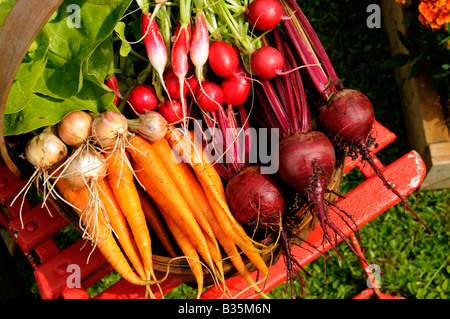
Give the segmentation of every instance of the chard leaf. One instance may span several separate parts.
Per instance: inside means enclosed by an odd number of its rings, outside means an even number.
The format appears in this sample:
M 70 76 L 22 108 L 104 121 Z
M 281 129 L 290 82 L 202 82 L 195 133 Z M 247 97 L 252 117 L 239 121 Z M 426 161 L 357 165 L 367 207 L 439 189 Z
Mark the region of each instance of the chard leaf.
M 57 98 L 68 98 L 75 95 L 81 90 L 83 83 L 83 65 L 103 41 L 109 36 L 132 1 L 128 0 L 67 0 L 59 8 L 55 17 L 45 25 L 44 30 L 48 34 L 50 43 L 48 63 L 33 92 Z
M 69 113 L 76 110 L 84 110 L 97 113 L 107 110 L 117 110 L 113 102 L 115 94 L 107 91 L 96 83 L 85 79 L 83 87 L 78 94 L 66 99 L 59 99 L 39 94 L 33 94 L 26 108 L 18 112 L 11 114 L 5 114 L 4 129 L 4 136 L 24 134 L 43 127 L 56 124 Z

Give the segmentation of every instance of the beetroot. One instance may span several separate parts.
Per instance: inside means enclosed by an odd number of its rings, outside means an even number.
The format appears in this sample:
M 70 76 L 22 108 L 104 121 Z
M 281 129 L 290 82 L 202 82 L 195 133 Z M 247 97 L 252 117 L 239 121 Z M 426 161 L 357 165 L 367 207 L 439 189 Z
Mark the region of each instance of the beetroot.
M 276 175 L 270 174 L 260 174 L 260 166 L 247 166 L 232 178 L 228 183 L 226 189 L 226 195 L 230 208 L 234 215 L 240 222 L 248 225 L 257 224 L 271 228 L 275 230 L 279 229 L 282 215 L 287 207 L 286 188 Z
M 304 192 L 310 190 L 313 183 L 321 188 L 326 189 L 332 175 L 336 161 L 334 148 L 331 142 L 323 133 L 316 131 L 311 131 L 305 134 L 295 133 L 282 139 L 279 146 L 279 167 L 278 174 L 283 180 L 294 189 L 300 192 Z
M 335 145 L 344 145 L 349 144 L 362 145 L 366 143 L 374 121 L 374 113 L 371 102 L 365 95 L 358 91 L 349 89 L 344 89 L 333 95 L 327 104 L 320 105 L 317 118 L 319 129 L 327 135 L 332 140 Z
M 363 161 L 367 162 L 372 168 L 376 174 L 383 182 L 400 200 L 406 209 L 412 213 L 425 227 L 431 233 L 429 228 L 414 211 L 410 208 L 405 199 L 386 179 L 383 173 L 374 161 L 370 154 L 369 149 L 375 138 L 369 136 L 375 120 L 373 108 L 371 102 L 365 95 L 358 91 L 349 89 L 344 89 L 333 94 L 328 102 L 319 106 L 317 120 L 320 130 L 332 139 L 333 143 L 338 149 L 343 150 L 350 156 L 355 159 L 360 155 Z

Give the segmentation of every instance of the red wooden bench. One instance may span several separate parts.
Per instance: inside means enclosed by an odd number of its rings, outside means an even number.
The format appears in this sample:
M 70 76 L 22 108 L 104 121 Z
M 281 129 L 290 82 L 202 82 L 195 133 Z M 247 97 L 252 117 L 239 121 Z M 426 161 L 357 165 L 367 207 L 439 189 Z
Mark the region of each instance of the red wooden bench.
M 60 251 L 52 236 L 68 225 L 66 221 L 55 210 L 51 218 L 46 209 L 40 206 L 32 207 L 26 202 L 23 211 L 23 229 L 19 215 L 20 203 L 16 203 L 11 207 L 10 203 L 25 184 L 14 176 L 5 165 L 0 170 L 0 198 L 3 205 L 8 209 L 9 213 L 0 213 L 0 225 L 4 225 L 14 237 L 18 245 L 30 261 L 42 299 L 65 298 L 90 298 L 86 289 L 114 270 L 97 250 L 90 256 L 89 263 L 85 263 L 91 250 L 89 245 L 81 249 L 85 241 L 81 240 Z M 399 202 L 398 198 L 384 186 L 379 178 L 372 175 L 372 169 L 360 161 L 347 158 L 344 173 L 358 168 L 366 178 L 362 183 L 346 194 L 344 198 L 338 200 L 337 204 L 353 217 L 360 228 L 382 213 Z M 417 189 L 423 181 L 426 171 L 423 161 L 416 151 L 412 151 L 385 167 L 377 160 L 388 181 L 395 184 L 398 191 L 405 197 Z M 132 285 L 122 279 L 95 297 L 101 299 L 109 298 L 116 299 L 145 298 L 145 288 Z M 374 154 L 395 140 L 396 136 L 379 123 L 375 123 L 373 131 L 378 147 L 372 150 Z M 286 280 L 282 257 L 279 262 L 272 267 L 264 290 L 269 291 Z M 233 295 L 242 298 L 258 298 L 247 288 L 248 293 L 240 294 L 249 285 L 239 276 L 227 280 L 227 285 Z M 293 252 L 303 266 L 318 258 L 320 253 L 295 246 Z M 79 265 L 82 282 L 80 288 L 70 288 L 67 283 L 72 272 L 68 265 Z M 306 240 L 313 245 L 321 246 L 322 238 L 321 228 L 317 227 Z M 354 298 L 365 298 L 375 293 L 379 297 L 391 297 L 382 293 L 377 289 L 369 288 Z M 352 240 L 352 230 L 340 219 L 331 214 L 334 221 L 344 232 Z M 167 279 L 161 286 L 162 293 L 166 294 L 181 283 Z M 218 298 L 216 290 L 213 286 L 202 294 L 203 298 Z M 154 289 L 155 297 L 161 297 L 160 289 Z

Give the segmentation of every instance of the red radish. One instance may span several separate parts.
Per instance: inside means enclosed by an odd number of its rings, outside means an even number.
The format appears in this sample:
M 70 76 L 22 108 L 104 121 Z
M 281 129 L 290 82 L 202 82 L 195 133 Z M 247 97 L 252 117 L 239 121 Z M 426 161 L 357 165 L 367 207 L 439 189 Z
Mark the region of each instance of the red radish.
M 254 0 L 247 8 L 247 20 L 255 29 L 263 31 L 269 31 L 276 27 L 281 20 L 283 13 L 282 8 L 279 3 L 275 0 Z
M 188 96 L 193 97 L 197 95 L 198 91 L 200 88 L 200 83 L 196 76 L 192 76 L 187 79 L 187 88 L 188 86 L 187 94 Z
M 208 59 L 209 51 L 209 35 L 206 23 L 206 21 L 202 12 L 199 12 L 196 17 L 195 22 L 195 26 L 193 31 L 191 40 L 190 45 L 190 58 L 192 62 L 195 67 L 195 75 L 200 82 L 203 80 L 203 75 L 202 70 Z
M 131 107 L 137 115 L 140 115 L 154 110 L 157 106 L 159 102 L 154 89 L 150 85 L 144 84 L 138 84 L 131 90 L 128 96 L 128 102 Z
M 239 65 L 239 58 L 234 48 L 228 43 L 224 41 L 219 41 L 212 43 L 209 49 L 209 55 L 208 59 L 209 65 L 214 73 L 222 77 L 226 77 L 232 75 L 237 69 Z
M 164 117 L 168 124 L 177 124 L 181 123 L 184 119 L 183 107 L 181 102 L 180 101 L 176 99 L 172 99 L 172 100 L 167 99 L 162 102 L 158 105 L 157 111 Z
M 235 106 L 244 103 L 249 95 L 252 85 L 249 76 L 244 67 L 240 65 L 237 71 L 233 74 L 223 79 L 221 83 L 221 88 L 223 92 L 223 102 L 227 105 Z
M 181 101 L 183 114 L 182 119 L 187 119 L 187 109 L 185 97 L 185 80 L 189 67 L 188 55 L 190 39 L 189 31 L 187 25 L 179 25 L 178 30 L 175 34 L 174 41 L 171 58 L 172 64 L 172 69 L 174 73 L 177 77 L 179 82 L 180 93 L 180 97 Z M 168 121 L 169 123 L 172 121 Z
M 153 67 L 157 72 L 164 89 L 167 91 L 164 84 L 163 77 L 164 72 L 168 61 L 168 54 L 166 46 L 163 38 L 161 34 L 158 26 L 155 20 L 151 20 L 150 24 L 150 14 L 144 13 L 141 20 L 141 33 L 144 35 L 143 40 L 146 51 L 150 62 Z
M 197 93 L 197 103 L 200 108 L 205 111 L 212 112 L 216 111 L 223 103 L 223 94 L 222 90 L 218 85 L 213 82 L 208 81 L 204 81 L 201 85 Z
M 106 85 L 116 93 L 113 103 L 117 106 L 119 105 L 121 99 L 123 98 L 119 90 L 118 81 L 117 83 L 117 79 L 114 74 L 113 76 L 106 80 L 105 83 Z
M 280 52 L 276 49 L 270 46 L 264 46 L 254 52 L 251 58 L 250 63 L 252 71 L 258 76 L 263 79 L 271 79 L 278 75 L 282 71 L 284 63 L 283 58 Z
M 180 87 L 180 83 L 178 78 L 175 74 L 172 68 L 167 68 L 164 74 L 164 82 L 167 89 L 167 94 L 172 98 L 177 99 L 181 99 L 181 93 L 183 97 L 184 97 L 188 91 L 188 89 L 187 85 L 183 85 L 183 91 L 181 91 Z

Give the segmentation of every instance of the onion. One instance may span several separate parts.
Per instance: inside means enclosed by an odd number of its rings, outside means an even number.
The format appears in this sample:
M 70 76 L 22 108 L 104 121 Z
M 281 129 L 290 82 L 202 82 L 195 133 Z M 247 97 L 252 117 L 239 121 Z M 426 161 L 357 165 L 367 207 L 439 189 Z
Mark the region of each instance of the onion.
M 110 148 L 115 147 L 127 136 L 128 130 L 128 126 L 127 119 L 122 113 L 113 111 L 107 111 L 100 114 L 93 119 L 92 128 L 92 134 L 94 139 L 98 144 L 104 148 Z
M 52 132 L 51 127 L 48 127 L 41 133 L 35 136 L 29 141 L 25 147 L 25 156 L 28 161 L 35 169 L 35 171 L 23 188 L 16 196 L 11 203 L 11 207 L 18 197 L 24 193 L 22 203 L 20 210 L 20 217 L 23 229 L 24 225 L 22 221 L 22 209 L 27 192 L 34 183 L 37 187 L 42 186 L 44 195 L 45 193 L 53 194 L 53 187 L 50 187 L 48 180 L 49 170 L 55 167 L 67 157 L 68 151 L 67 147 L 61 140 L 61 139 Z M 42 206 L 47 208 L 48 212 L 52 216 L 51 212 L 47 206 L 44 199 Z
M 138 133 L 149 141 L 154 142 L 159 140 L 165 137 L 167 130 L 167 122 L 163 116 L 159 113 L 154 111 L 149 112 L 141 115 L 138 119 L 128 120 L 128 127 L 131 132 Z
M 64 177 L 69 185 L 76 189 L 83 189 L 87 187 L 91 189 L 94 184 L 98 182 L 106 176 L 107 165 L 103 157 L 98 153 L 89 148 L 84 148 L 68 163 L 63 174 L 60 176 Z
M 25 154 L 27 159 L 36 169 L 47 170 L 51 168 L 55 165 L 63 160 L 67 156 L 68 152 L 67 147 L 58 136 L 48 131 L 44 131 L 38 135 L 34 136 L 27 144 L 25 148 Z
M 73 111 L 66 116 L 58 125 L 58 134 L 62 141 L 68 145 L 74 147 L 78 147 L 82 144 L 87 141 L 91 134 L 92 117 L 87 113 L 83 111 Z

